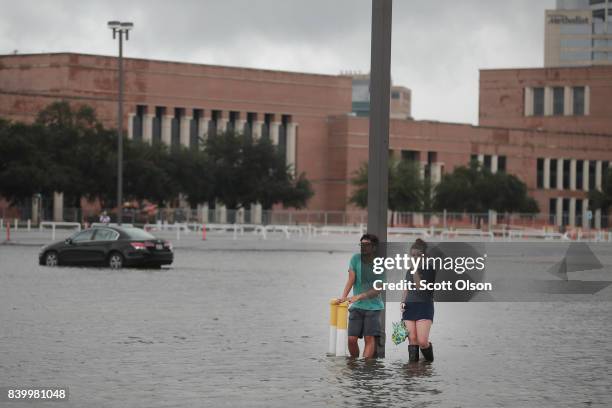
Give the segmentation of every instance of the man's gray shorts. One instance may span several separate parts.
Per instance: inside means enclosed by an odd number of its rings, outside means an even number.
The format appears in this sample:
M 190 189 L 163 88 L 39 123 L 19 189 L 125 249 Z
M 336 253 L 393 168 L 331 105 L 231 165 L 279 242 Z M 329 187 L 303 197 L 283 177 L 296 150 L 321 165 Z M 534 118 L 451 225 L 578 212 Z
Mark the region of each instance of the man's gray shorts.
M 381 310 L 368 310 L 353 308 L 349 310 L 348 336 L 355 336 L 361 338 L 365 336 L 377 336 L 381 335 L 381 329 L 380 318 Z

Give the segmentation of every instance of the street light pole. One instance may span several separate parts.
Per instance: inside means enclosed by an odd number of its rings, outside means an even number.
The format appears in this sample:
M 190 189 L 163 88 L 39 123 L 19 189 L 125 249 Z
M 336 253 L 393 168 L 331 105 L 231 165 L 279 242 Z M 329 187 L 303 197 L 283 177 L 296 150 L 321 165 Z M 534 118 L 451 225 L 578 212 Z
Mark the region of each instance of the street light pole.
M 124 91 L 123 54 L 123 36 L 125 35 L 126 42 L 129 38 L 129 32 L 133 27 L 133 23 L 129 22 L 109 21 L 107 26 L 113 31 L 113 39 L 116 39 L 117 33 L 119 37 L 118 72 L 118 80 L 119 84 L 118 99 L 118 116 L 117 121 L 118 143 L 117 178 L 117 198 L 118 214 L 117 221 L 118 225 L 122 225 L 123 203 L 123 95 Z
M 386 256 L 386 252 L 387 234 L 388 182 L 389 117 L 390 103 L 390 73 L 391 51 L 392 0 L 372 0 L 371 70 L 370 75 L 370 106 L 368 180 L 368 232 L 377 235 L 382 246 L 376 256 Z M 381 316 L 382 333 L 377 340 L 377 357 L 385 358 L 385 330 L 386 312 L 382 309 Z M 384 303 L 386 300 L 385 291 L 382 295 Z

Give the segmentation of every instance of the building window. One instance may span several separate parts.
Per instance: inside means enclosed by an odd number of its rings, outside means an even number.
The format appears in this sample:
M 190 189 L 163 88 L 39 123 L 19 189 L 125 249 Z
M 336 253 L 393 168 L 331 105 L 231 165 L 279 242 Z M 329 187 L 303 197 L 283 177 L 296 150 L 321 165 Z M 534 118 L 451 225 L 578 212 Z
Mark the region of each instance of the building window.
M 577 116 L 582 116 L 585 112 L 585 87 L 573 87 L 573 114 Z
M 200 128 L 200 121 L 203 117 L 203 109 L 193 109 L 193 117 L 190 124 L 189 145 L 191 149 L 197 150 L 200 142 L 199 138 Z
M 544 185 L 544 159 L 542 158 L 538 158 L 537 161 L 537 188 L 539 189 L 543 189 Z
M 584 161 L 582 160 L 577 160 L 576 167 L 576 187 L 579 191 L 583 189 L 583 181 L 584 171 L 583 173 L 584 165 Z
M 562 48 L 589 48 L 591 45 L 591 41 L 588 39 L 560 39 L 560 44 Z
M 565 61 L 587 61 L 591 59 L 591 52 L 589 51 L 567 51 L 563 49 L 562 48 L 560 55 L 560 60 Z
M 551 189 L 553 189 L 557 188 L 557 159 L 551 159 L 550 162 L 550 174 L 549 185 Z
M 576 199 L 575 212 L 576 210 L 575 219 L 575 225 L 578 226 L 582 225 L 583 221 L 583 200 L 581 199 Z
M 556 198 L 550 198 L 549 201 L 549 224 L 555 224 L 556 212 Z
M 135 117 L 134 115 L 133 120 L 132 128 L 133 134 L 133 139 L 136 141 L 142 141 L 143 137 L 143 126 L 144 116 L 146 113 L 146 106 L 142 105 L 137 105 Z
M 588 189 L 591 190 L 595 190 L 596 166 L 596 161 L 589 161 L 589 184 Z
M 562 225 L 566 227 L 569 223 L 569 204 L 570 200 L 567 198 L 563 198 L 562 201 Z
M 593 20 L 597 20 L 604 21 L 605 19 L 605 9 L 600 9 L 596 10 L 593 10 L 592 13 Z
M 401 150 L 401 159 L 405 161 L 409 161 L 418 162 L 420 159 L 420 153 L 419 151 L 411 150 Z
M 604 52 L 593 52 L 593 60 L 600 61 L 607 60 L 608 58 L 608 53 Z
M 540 87 L 533 89 L 533 112 L 534 116 L 540 116 L 544 115 L 544 88 Z
M 165 107 L 159 107 L 159 106 L 155 108 L 155 116 L 153 120 L 152 135 L 152 141 L 155 145 L 161 143 L 161 134 L 162 118 L 165 113 Z
M 564 88 L 562 87 L 554 87 L 553 90 L 553 115 L 563 115 L 564 111 Z
M 391 98 L 394 99 L 399 100 L 401 97 L 400 92 L 394 91 L 393 91 L 391 95 Z
M 171 147 L 176 150 L 181 144 L 181 126 L 180 128 L 182 118 L 185 112 L 183 108 L 175 108 L 174 112 L 174 116 L 171 122 Z
M 268 113 L 264 114 L 264 122 L 262 128 L 262 138 L 265 139 L 270 140 L 270 125 L 273 119 L 271 114 Z
M 498 156 L 498 172 L 506 172 L 506 156 Z
M 567 159 L 563 161 L 563 189 L 567 189 L 566 190 L 570 188 L 570 171 L 571 161 Z
M 589 5 L 591 5 L 602 4 L 606 2 L 606 0 L 589 0 Z
M 485 155 L 483 164 L 484 168 L 489 169 L 487 170 L 492 170 L 492 160 L 491 155 Z
M 560 34 L 591 34 L 591 27 L 587 24 L 562 24 L 560 27 Z

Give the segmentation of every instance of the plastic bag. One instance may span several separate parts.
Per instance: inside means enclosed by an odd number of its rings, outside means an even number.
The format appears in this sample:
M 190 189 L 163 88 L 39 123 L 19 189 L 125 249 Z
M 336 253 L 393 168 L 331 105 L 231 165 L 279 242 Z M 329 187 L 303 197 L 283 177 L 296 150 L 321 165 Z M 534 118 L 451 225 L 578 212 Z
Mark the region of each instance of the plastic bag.
M 402 321 L 398 322 L 393 322 L 392 324 L 393 330 L 392 337 L 391 335 L 392 340 L 395 345 L 398 345 L 405 341 L 408 336 L 408 333 Z

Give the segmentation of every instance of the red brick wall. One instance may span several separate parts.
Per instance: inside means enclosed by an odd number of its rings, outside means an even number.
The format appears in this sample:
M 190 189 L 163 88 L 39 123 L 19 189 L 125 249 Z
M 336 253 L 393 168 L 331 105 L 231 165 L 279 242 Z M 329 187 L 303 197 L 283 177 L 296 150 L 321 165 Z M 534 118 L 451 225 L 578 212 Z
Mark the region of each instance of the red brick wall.
M 612 75 L 612 66 L 594 66 L 594 67 L 506 69 L 480 70 L 479 124 L 485 126 L 515 127 L 535 129 L 539 128 L 553 130 L 612 134 Z M 590 114 L 586 116 L 553 116 L 525 117 L 524 112 L 524 87 L 543 87 L 546 86 L 590 86 Z

